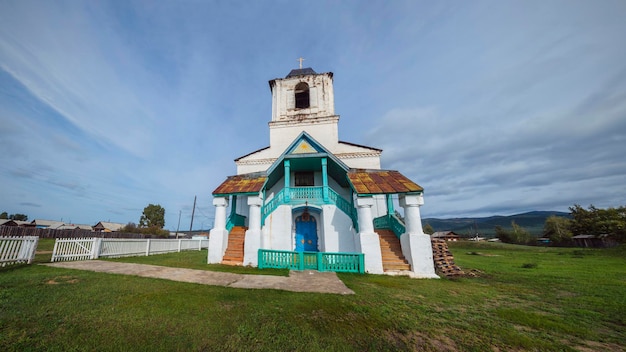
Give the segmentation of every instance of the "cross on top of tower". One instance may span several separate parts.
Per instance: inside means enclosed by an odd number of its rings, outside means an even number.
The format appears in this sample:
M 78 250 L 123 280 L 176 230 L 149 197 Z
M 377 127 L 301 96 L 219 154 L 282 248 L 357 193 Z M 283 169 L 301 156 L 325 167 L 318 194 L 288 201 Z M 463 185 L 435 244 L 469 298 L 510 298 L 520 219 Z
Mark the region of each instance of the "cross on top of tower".
M 296 60 L 299 61 L 299 68 L 302 69 L 302 63 L 305 59 L 301 57 Z

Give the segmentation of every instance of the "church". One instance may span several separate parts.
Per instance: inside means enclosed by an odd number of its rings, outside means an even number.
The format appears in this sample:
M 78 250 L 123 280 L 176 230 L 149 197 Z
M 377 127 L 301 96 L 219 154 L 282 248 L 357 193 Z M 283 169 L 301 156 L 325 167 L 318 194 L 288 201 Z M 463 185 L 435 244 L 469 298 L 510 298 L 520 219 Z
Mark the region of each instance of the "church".
M 311 68 L 302 68 L 302 58 L 300 68 L 291 70 L 285 77 L 269 80 L 272 102 L 272 113 L 269 125 L 269 146 L 252 152 L 235 159 L 237 174 L 228 178 L 212 192 L 216 218 L 209 239 L 208 263 L 298 269 L 363 272 L 375 274 L 404 275 L 419 278 L 436 278 L 430 236 L 423 234 L 420 211 L 423 200 L 423 188 L 397 171 L 380 169 L 381 149 L 339 140 L 338 122 L 340 118 L 334 110 L 333 72 L 317 73 Z M 394 203 L 403 208 L 404 218 L 395 209 Z

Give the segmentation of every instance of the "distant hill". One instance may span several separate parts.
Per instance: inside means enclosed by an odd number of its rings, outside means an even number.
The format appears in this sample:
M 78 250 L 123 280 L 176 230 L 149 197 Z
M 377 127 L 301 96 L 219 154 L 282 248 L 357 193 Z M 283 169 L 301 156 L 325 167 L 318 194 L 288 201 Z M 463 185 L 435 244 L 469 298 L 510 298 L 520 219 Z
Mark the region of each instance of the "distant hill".
M 422 219 L 423 225 L 430 224 L 435 231 L 453 231 L 462 236 L 471 236 L 477 233 L 481 236 L 492 237 L 495 235 L 495 226 L 499 226 L 510 229 L 512 221 L 529 231 L 532 235 L 542 235 L 544 225 L 547 218 L 554 215 L 562 217 L 571 218 L 570 213 L 554 211 L 533 211 L 529 212 L 507 216 L 494 216 L 478 218 L 453 218 L 449 219 L 427 218 Z

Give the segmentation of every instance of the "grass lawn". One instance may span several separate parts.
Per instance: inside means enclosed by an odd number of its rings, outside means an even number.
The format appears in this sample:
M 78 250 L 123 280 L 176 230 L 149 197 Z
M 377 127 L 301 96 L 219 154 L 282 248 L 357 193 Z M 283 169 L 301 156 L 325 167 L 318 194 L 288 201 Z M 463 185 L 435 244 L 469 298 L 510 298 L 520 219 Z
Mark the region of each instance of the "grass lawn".
M 0 268 L 0 351 L 51 350 L 184 350 L 229 351 L 256 350 L 331 351 L 406 350 L 425 351 L 546 350 L 623 351 L 626 345 L 626 247 L 603 250 L 526 247 L 500 244 L 463 242 L 450 245 L 458 265 L 477 276 L 457 279 L 423 280 L 374 275 L 340 274 L 340 278 L 357 294 L 347 296 L 266 290 L 252 290 L 207 286 L 153 279 L 28 265 Z M 272 272 L 206 265 L 206 251 L 181 253 L 116 260 L 201 269 L 284 275 L 284 271 Z M 49 257 L 39 254 L 36 261 L 49 261 Z

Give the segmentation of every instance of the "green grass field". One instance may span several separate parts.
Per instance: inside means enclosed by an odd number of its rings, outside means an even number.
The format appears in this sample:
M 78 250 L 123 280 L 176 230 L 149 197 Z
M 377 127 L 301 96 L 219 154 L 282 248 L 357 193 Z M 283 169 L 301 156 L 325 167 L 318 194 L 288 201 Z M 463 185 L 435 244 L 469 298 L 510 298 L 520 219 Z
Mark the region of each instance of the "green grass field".
M 567 248 L 544 248 L 485 243 L 456 243 L 450 246 L 458 265 L 475 276 L 456 279 L 424 280 L 374 275 L 340 274 L 340 278 L 357 294 L 344 296 L 327 294 L 298 293 L 272 290 L 252 290 L 207 286 L 153 279 L 28 265 L 0 268 L 0 351 L 72 350 L 263 351 L 287 350 L 298 351 L 372 351 L 377 350 L 450 351 L 520 350 L 557 351 L 624 351 L 626 344 L 626 247 L 601 250 L 586 250 Z M 151 264 L 254 273 L 285 275 L 284 271 L 267 272 L 249 268 L 232 268 L 206 265 L 206 251 L 181 253 L 117 260 Z M 39 254 L 36 261 L 49 261 L 49 255 Z M 43 240 L 39 248 L 53 248 Z

